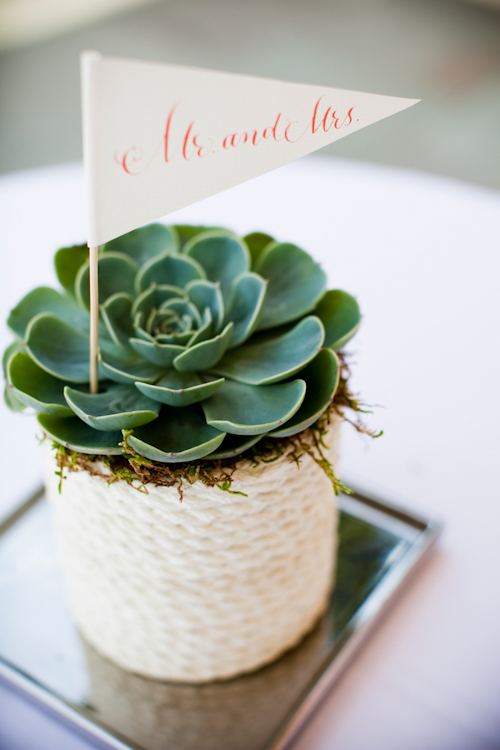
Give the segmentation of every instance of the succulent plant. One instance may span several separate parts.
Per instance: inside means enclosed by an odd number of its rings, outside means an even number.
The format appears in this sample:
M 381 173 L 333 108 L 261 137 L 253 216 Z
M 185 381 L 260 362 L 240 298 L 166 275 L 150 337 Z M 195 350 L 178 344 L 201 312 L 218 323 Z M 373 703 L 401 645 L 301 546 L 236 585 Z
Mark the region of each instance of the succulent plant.
M 282 438 L 300 432 L 314 423 L 330 404 L 338 384 L 339 368 L 336 352 L 355 334 L 361 319 L 356 299 L 341 290 L 326 291 L 326 274 L 305 251 L 291 243 L 277 243 L 267 234 L 255 233 L 241 239 L 228 230 L 153 224 L 124 235 L 102 246 L 99 252 L 99 364 L 100 392 L 89 394 L 89 278 L 86 246 L 62 248 L 55 255 L 56 272 L 64 292 L 41 286 L 26 295 L 12 311 L 7 322 L 17 338 L 3 356 L 7 380 L 6 401 L 13 410 L 33 407 L 45 432 L 56 441 L 78 452 L 93 454 L 120 454 L 124 432 L 130 447 L 148 459 L 168 463 L 239 455 L 265 435 Z

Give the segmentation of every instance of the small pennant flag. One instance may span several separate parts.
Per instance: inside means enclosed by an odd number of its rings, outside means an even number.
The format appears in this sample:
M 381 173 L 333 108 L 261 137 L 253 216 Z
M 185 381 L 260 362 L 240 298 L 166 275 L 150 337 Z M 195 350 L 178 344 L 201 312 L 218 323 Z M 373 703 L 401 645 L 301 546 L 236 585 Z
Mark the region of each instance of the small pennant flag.
M 84 165 L 86 177 L 89 246 L 97 246 L 160 217 L 272 170 L 415 104 L 418 100 L 392 97 L 312 85 L 299 84 L 193 68 L 102 57 L 98 53 L 84 52 L 81 59 L 82 80 Z

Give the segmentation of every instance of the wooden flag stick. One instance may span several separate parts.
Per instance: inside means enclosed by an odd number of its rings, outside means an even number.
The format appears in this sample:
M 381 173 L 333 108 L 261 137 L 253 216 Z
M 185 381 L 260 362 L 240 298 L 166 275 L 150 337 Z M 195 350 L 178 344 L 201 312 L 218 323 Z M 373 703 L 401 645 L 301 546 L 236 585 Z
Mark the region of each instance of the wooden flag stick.
M 89 247 L 89 265 L 90 287 L 90 393 L 98 393 L 98 375 L 97 371 L 98 359 L 98 320 L 99 310 L 98 287 L 98 247 Z

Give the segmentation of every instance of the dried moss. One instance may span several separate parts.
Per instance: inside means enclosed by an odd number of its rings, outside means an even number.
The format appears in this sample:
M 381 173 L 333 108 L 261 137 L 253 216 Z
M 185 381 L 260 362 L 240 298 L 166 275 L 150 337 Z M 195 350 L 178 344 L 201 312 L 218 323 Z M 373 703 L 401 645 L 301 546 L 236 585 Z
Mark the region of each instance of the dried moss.
M 147 485 L 175 487 L 182 502 L 184 485 L 197 482 L 233 494 L 246 496 L 245 493 L 231 489 L 234 473 L 244 461 L 255 467 L 261 464 L 271 463 L 284 456 L 299 467 L 302 457 L 307 454 L 319 465 L 331 481 L 336 495 L 340 491 L 349 492 L 336 475 L 333 467 L 325 455 L 326 446 L 324 439 L 334 414 L 353 425 L 356 430 L 373 438 L 379 437 L 383 432 L 376 433 L 365 425 L 359 415 L 371 412 L 350 390 L 348 383 L 350 372 L 345 356 L 341 353 L 339 357 L 341 366 L 339 385 L 333 399 L 321 417 L 310 427 L 295 435 L 280 439 L 265 437 L 247 451 L 232 458 L 210 460 L 206 458 L 191 462 L 172 464 L 156 462 L 139 455 L 126 441 L 130 432 L 125 432 L 123 444 L 124 454 L 115 456 L 90 455 L 72 451 L 57 443 L 52 443 L 55 450 L 61 491 L 66 472 L 87 470 L 91 475 L 99 476 L 110 484 L 117 481 L 124 481 L 139 491 L 147 493 Z

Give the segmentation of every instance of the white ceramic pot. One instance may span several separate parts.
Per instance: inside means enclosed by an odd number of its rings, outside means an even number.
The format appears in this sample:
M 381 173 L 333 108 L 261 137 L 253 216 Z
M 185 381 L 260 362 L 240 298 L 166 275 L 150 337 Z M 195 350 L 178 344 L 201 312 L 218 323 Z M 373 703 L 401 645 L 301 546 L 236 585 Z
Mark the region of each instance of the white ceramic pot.
M 82 635 L 100 652 L 124 668 L 149 677 L 194 683 L 227 678 L 255 669 L 271 661 L 298 642 L 311 629 L 326 607 L 333 580 L 336 545 L 337 505 L 330 479 L 308 454 L 302 457 L 299 468 L 285 456 L 274 462 L 253 467 L 245 461 L 234 474 L 232 488 L 249 496 L 233 495 L 198 482 L 185 486 L 182 503 L 176 488 L 147 485 L 147 495 L 119 480 L 110 484 L 85 470 L 67 473 L 60 492 L 53 451 L 47 450 L 46 488 L 54 516 L 71 609 Z M 341 419 L 335 418 L 328 435 L 329 459 L 336 464 Z

